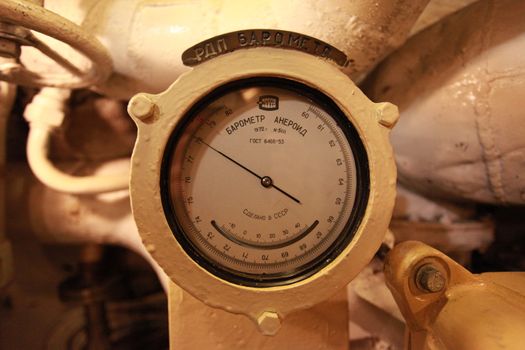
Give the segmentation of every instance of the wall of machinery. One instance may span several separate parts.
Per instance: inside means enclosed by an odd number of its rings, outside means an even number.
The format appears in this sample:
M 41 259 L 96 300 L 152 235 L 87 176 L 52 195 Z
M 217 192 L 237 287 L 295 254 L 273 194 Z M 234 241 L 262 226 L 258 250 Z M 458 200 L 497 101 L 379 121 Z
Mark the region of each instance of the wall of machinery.
M 0 10 L 0 349 L 411 349 L 521 349 L 525 320 L 524 227 L 525 181 L 525 3 L 517 0 L 248 1 L 222 0 L 2 0 Z

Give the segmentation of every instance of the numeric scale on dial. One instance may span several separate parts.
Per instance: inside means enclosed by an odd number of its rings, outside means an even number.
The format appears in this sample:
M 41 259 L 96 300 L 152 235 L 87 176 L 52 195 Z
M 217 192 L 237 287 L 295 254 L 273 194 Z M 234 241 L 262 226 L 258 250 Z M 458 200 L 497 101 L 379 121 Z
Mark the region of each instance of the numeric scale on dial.
M 261 286 L 290 283 L 311 274 L 333 259 L 337 251 L 350 240 L 364 210 L 368 193 L 368 169 L 366 155 L 355 130 L 347 121 L 339 108 L 318 92 L 304 85 L 277 78 L 253 78 L 226 85 L 200 100 L 168 143 L 162 182 L 168 190 L 164 201 L 171 226 L 178 240 L 202 266 L 230 281 L 245 285 Z

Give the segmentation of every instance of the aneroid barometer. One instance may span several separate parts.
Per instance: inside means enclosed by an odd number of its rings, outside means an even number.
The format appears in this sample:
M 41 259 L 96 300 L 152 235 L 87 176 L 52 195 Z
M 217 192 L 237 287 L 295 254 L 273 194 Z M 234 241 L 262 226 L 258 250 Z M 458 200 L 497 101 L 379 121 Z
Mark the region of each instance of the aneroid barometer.
M 139 230 L 147 248 L 173 281 L 204 302 L 233 312 L 246 314 L 256 320 L 263 312 L 271 312 L 281 318 L 292 311 L 313 305 L 327 298 L 350 281 L 374 255 L 387 229 L 394 201 L 395 169 L 388 135 L 397 118 L 397 109 L 389 104 L 373 104 L 337 67 L 348 63 L 343 53 L 313 38 L 287 32 L 259 30 L 231 33 L 196 45 L 183 55 L 184 62 L 196 67 L 181 77 L 166 91 L 158 95 L 138 94 L 130 101 L 129 112 L 138 125 L 138 138 L 133 156 L 131 188 L 133 210 Z

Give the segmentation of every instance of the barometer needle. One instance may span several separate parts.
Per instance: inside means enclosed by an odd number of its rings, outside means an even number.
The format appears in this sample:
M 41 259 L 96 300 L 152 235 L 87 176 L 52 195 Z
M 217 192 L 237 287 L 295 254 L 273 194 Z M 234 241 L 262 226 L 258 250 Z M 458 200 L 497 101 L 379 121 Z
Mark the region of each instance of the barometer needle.
M 264 177 L 259 175 L 253 171 L 238 162 L 222 152 L 207 143 L 201 138 L 197 138 L 197 140 L 216 152 L 232 162 L 245 170 L 256 177 L 261 180 L 263 180 L 263 178 L 269 178 L 266 176 Z M 270 187 L 274 188 L 291 199 L 297 203 L 301 204 L 301 202 L 296 198 L 272 183 Z

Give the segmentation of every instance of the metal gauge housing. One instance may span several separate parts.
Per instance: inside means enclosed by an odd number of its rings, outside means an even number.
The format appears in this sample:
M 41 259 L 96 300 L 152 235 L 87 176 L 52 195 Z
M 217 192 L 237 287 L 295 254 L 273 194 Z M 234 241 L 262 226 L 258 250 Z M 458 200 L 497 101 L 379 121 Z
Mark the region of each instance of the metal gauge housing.
M 368 163 L 364 147 L 355 128 L 337 105 L 327 96 L 315 89 L 299 82 L 273 77 L 255 77 L 231 82 L 218 87 L 195 103 L 184 116 L 180 124 L 173 132 L 165 150 L 160 185 L 165 214 L 175 237 L 188 254 L 199 264 L 211 273 L 232 283 L 258 287 L 272 286 L 293 283 L 314 274 L 335 258 L 350 242 L 366 207 L 369 192 Z
M 397 108 L 390 103 L 372 103 L 336 65 L 314 56 L 298 51 L 262 47 L 230 52 L 199 64 L 160 94 L 137 93 L 129 103 L 128 110 L 139 130 L 132 158 L 130 190 L 133 215 L 146 249 L 174 283 L 208 305 L 246 315 L 256 322 L 268 310 L 280 318 L 325 300 L 350 282 L 372 258 L 387 231 L 395 199 L 396 172 L 392 149 L 387 138 L 398 117 Z

